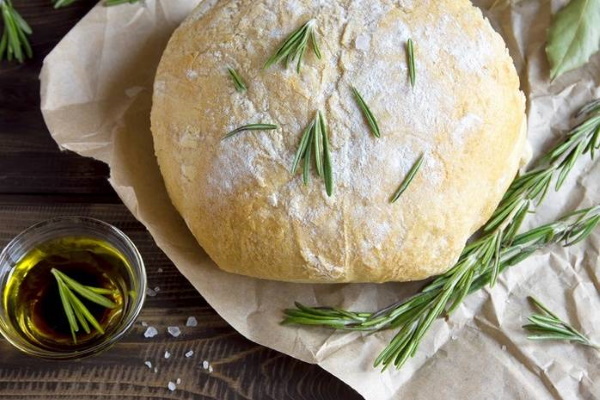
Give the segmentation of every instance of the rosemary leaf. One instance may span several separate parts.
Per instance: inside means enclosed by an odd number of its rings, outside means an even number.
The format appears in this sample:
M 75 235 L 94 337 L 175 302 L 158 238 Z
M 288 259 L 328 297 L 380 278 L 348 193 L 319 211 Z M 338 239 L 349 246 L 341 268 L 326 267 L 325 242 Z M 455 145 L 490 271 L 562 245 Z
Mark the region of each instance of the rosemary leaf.
M 303 175 L 303 179 L 304 185 L 308 185 L 310 181 L 310 170 L 311 154 L 313 146 L 309 145 L 308 145 L 306 149 L 306 152 L 304 158 Z M 309 143 L 315 140 L 315 129 L 310 130 Z
M 562 340 L 571 341 L 600 350 L 600 345 L 592 343 L 590 339 L 578 331 L 569 324 L 563 321 L 540 302 L 531 296 L 527 298 L 532 304 L 536 308 L 542 313 L 540 314 L 535 314 L 529 317 L 530 324 L 523 325 L 523 328 L 534 334 L 528 336 L 528 339 L 535 340 Z
M 313 120 L 303 133 L 300 144 L 297 151 L 292 165 L 291 172 L 293 174 L 295 174 L 299 165 L 300 160 L 305 156 L 306 150 L 310 143 L 311 133 L 314 127 L 315 122 Z
M 234 130 L 225 135 L 222 139 L 223 140 L 227 139 L 239 133 L 247 131 L 263 131 L 279 129 L 277 125 L 269 124 L 257 123 L 259 124 L 253 124 L 245 125 Z
M 291 62 L 296 62 L 296 69 L 299 74 L 300 73 L 302 61 L 310 40 L 314 52 L 318 59 L 322 57 L 316 37 L 315 33 L 316 19 L 311 19 L 291 34 L 284 42 L 281 46 L 266 62 L 263 69 L 266 69 L 277 63 L 282 62 L 287 66 Z
M 321 123 L 319 122 L 314 125 L 315 129 L 314 130 L 314 136 L 313 140 L 315 157 L 315 161 L 317 172 L 319 177 L 322 177 L 324 174 L 323 148 L 323 138 L 322 134 Z
M 372 133 L 375 137 L 380 138 L 381 134 L 380 135 L 380 130 L 376 119 L 368 106 L 362 96 L 359 92 L 355 87 L 351 87 L 354 96 L 357 103 L 368 123 Z
M 230 67 L 228 69 L 229 74 L 233 81 L 236 89 L 239 93 L 244 92 L 248 89 L 243 79 L 236 70 Z
M 389 201 L 394 204 L 407 189 L 410 185 L 421 167 L 424 159 L 424 155 L 421 155 L 413 165 L 407 174 L 400 186 Z
M 334 180 L 333 176 L 331 156 L 329 148 L 329 135 L 326 121 L 324 116 L 319 110 L 318 114 L 318 118 L 322 135 L 323 149 L 324 156 L 323 167 L 323 178 L 324 178 L 327 195 L 330 197 L 333 195 L 333 190 Z
M 411 84 L 411 86 L 415 87 L 416 77 L 416 71 L 414 51 L 414 44 L 412 39 L 408 39 L 407 44 L 407 54 L 408 64 L 409 76 Z

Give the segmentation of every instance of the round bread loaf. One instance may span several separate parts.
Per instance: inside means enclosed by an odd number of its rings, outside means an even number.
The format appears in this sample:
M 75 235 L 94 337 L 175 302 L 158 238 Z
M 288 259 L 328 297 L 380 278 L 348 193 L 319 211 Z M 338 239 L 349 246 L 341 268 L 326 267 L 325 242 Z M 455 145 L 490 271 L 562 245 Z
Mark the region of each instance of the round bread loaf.
M 157 71 L 151 120 L 156 154 L 169 195 L 194 236 L 219 267 L 227 271 L 259 278 L 300 282 L 373 282 L 418 280 L 446 271 L 457 259 L 468 238 L 489 218 L 518 169 L 524 148 L 524 98 L 519 89 L 519 80 L 503 40 L 468 0 L 250 0 L 206 1 L 173 34 Z M 305 129 L 320 109 L 328 123 L 333 193 L 328 197 L 323 178 L 319 177 L 311 159 L 308 184 L 303 183 L 302 173 L 290 171 Z M 265 63 L 292 32 L 311 19 L 323 58 L 317 59 L 309 42 L 300 73 L 282 63 L 264 68 Z M 375 138 L 350 88 L 356 87 L 378 122 L 381 136 Z M 423 163 L 409 186 L 394 204 L 389 201 L 421 155 Z M 278 125 L 275 131 L 247 131 L 223 140 L 225 134 L 244 125 L 262 123 Z M 413 40 L 416 77 L 414 88 L 409 80 L 407 42 Z M 227 70 L 233 67 L 245 81 L 249 90 L 239 93 Z

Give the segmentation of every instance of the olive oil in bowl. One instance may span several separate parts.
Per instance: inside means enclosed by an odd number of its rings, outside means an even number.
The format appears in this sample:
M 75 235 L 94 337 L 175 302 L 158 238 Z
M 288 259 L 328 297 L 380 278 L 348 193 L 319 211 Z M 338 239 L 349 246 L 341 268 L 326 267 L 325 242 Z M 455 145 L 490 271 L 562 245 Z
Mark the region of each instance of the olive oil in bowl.
M 108 224 L 85 218 L 61 218 L 34 226 L 17 237 L 0 255 L 1 310 L 0 315 L 0 330 L 9 341 L 25 352 L 42 357 L 60 359 L 83 357 L 105 349 L 116 341 L 133 323 L 142 306 L 146 284 L 146 278 L 139 254 L 131 242 L 124 234 Z

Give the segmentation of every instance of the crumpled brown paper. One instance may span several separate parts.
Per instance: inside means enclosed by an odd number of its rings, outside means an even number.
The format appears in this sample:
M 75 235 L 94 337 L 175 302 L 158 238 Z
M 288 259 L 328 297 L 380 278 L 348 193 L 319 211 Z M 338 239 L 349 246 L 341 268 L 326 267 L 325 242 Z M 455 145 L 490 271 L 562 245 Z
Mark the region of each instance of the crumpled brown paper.
M 292 305 L 294 300 L 313 305 L 334 305 L 357 310 L 375 310 L 417 291 L 421 283 L 321 285 L 293 284 L 258 280 L 220 272 L 200 248 L 169 201 L 153 153 L 149 119 L 154 71 L 171 32 L 201 0 L 148 0 L 143 4 L 106 8 L 98 5 L 68 34 L 46 59 L 41 76 L 42 111 L 53 137 L 61 147 L 107 162 L 111 170 L 110 182 L 132 213 L 148 228 L 158 244 L 213 307 L 239 332 L 256 342 L 308 362 L 318 364 L 355 388 L 367 399 L 557 399 L 600 399 L 600 352 L 565 343 L 529 342 L 521 326 L 531 311 L 524 298 L 531 293 L 593 337 L 600 341 L 600 269 L 598 265 L 600 232 L 596 232 L 585 244 L 569 249 L 551 247 L 503 274 L 496 286 L 471 295 L 448 320 L 437 319 L 418 352 L 401 371 L 390 369 L 382 373 L 372 367 L 373 360 L 389 341 L 394 332 L 382 332 L 371 335 L 279 326 L 283 309 Z M 478 5 L 505 39 L 519 71 L 528 100 L 529 135 L 535 156 L 562 135 L 575 108 L 600 95 L 600 56 L 596 55 L 586 68 L 569 73 L 550 85 L 544 51 L 546 32 L 552 14 L 566 1 L 530 0 L 476 0 Z M 600 163 L 587 160 L 578 163 L 575 173 L 559 194 L 551 193 L 536 215 L 528 220 L 526 228 L 549 221 L 573 209 L 600 203 Z M 216 0 L 204 0 L 208 6 Z

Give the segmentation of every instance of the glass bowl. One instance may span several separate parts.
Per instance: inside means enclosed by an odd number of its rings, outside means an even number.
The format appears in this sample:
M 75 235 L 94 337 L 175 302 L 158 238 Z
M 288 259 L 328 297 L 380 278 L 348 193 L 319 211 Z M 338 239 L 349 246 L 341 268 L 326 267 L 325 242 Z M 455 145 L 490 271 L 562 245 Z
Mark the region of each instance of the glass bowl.
M 147 284 L 146 274 L 142 258 L 134 244 L 123 232 L 111 225 L 95 219 L 84 217 L 60 217 L 39 223 L 25 230 L 13 239 L 0 254 L 0 332 L 13 346 L 30 355 L 48 359 L 62 360 L 82 358 L 98 353 L 110 347 L 123 337 L 134 323 L 143 306 Z M 56 346 L 52 345 L 52 339 L 32 334 L 36 319 L 35 312 L 21 312 L 15 310 L 47 310 L 38 314 L 51 319 L 62 318 L 67 321 L 65 310 L 59 302 L 57 307 L 36 308 L 34 304 L 42 301 L 18 301 L 25 298 L 23 294 L 32 282 L 41 283 L 42 272 L 38 271 L 37 282 L 31 272 L 43 264 L 26 261 L 42 249 L 52 249 L 57 248 L 69 255 L 71 251 L 95 256 L 93 249 L 109 249 L 120 261 L 101 273 L 105 276 L 118 276 L 118 292 L 121 300 L 117 312 L 110 317 L 111 322 L 103 332 L 92 330 L 92 335 L 77 342 L 74 332 L 71 346 L 66 345 L 68 340 L 55 335 Z M 50 280 L 46 286 L 56 285 L 51 274 L 44 272 Z M 102 247 L 86 247 L 90 243 L 101 243 Z M 48 247 L 56 243 L 60 243 L 60 247 Z M 97 264 L 99 268 L 107 264 Z M 55 291 L 59 293 L 57 285 Z

